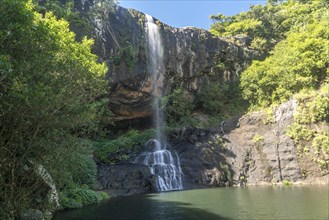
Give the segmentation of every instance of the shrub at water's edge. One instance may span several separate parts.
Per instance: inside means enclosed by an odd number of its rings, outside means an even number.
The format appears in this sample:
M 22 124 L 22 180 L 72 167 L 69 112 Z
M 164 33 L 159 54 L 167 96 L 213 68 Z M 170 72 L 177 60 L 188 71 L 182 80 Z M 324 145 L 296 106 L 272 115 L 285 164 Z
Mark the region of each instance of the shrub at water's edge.
M 83 187 L 73 187 L 65 190 L 60 193 L 60 200 L 61 208 L 64 209 L 73 209 L 80 208 L 84 206 L 94 204 L 109 199 L 109 195 L 105 192 L 96 192 L 86 187 L 81 186 Z

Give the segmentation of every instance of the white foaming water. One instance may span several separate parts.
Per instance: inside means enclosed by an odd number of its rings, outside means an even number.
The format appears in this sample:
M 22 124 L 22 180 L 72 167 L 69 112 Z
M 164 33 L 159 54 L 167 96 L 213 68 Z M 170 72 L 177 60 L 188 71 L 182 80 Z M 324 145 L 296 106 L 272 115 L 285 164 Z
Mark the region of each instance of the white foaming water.
M 182 180 L 182 172 L 179 158 L 176 152 L 172 152 L 166 149 L 166 145 L 164 146 L 160 146 L 161 150 L 156 150 L 159 147 L 160 143 L 157 139 L 151 139 L 145 144 L 149 149 L 153 148 L 154 151 L 147 152 L 143 153 L 136 158 L 135 163 L 140 163 L 149 166 L 151 172 L 156 178 L 156 186 L 158 191 L 163 191 L 176 190 L 183 189 Z
M 160 99 L 162 96 L 162 90 L 159 86 L 163 77 L 162 75 L 163 65 L 162 59 L 163 55 L 163 48 L 159 29 L 151 16 L 146 14 L 146 22 L 148 41 L 148 46 L 150 62 L 150 70 L 153 75 L 152 86 L 153 86 L 154 108 L 153 120 L 156 128 L 156 139 L 149 140 L 146 144 L 146 146 L 149 151 L 138 156 L 135 161 L 137 163 L 141 163 L 150 167 L 150 171 L 156 178 L 156 186 L 158 191 L 165 191 L 183 189 L 182 180 L 182 174 L 179 157 L 176 152 L 172 152 L 166 149 L 167 146 L 164 133 L 162 128 L 165 124 L 164 119 L 164 114 L 160 105 Z

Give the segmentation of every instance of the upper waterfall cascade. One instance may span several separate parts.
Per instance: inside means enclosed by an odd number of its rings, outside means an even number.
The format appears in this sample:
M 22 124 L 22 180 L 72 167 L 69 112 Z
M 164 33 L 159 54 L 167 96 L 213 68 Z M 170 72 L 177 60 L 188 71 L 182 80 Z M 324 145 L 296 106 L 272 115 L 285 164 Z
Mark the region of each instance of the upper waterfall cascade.
M 146 29 L 148 38 L 147 40 L 150 60 L 149 71 L 153 74 L 152 87 L 153 85 L 154 108 L 153 119 L 156 130 L 156 139 L 151 140 L 146 143 L 146 147 L 151 151 L 143 153 L 136 158 L 135 162 L 144 164 L 150 167 L 150 171 L 156 178 L 156 186 L 158 191 L 166 191 L 183 189 L 182 180 L 182 172 L 179 158 L 176 152 L 168 151 L 163 128 L 165 124 L 164 117 L 164 113 L 160 105 L 160 98 L 162 97 L 163 91 L 159 86 L 163 78 L 162 74 L 163 64 L 162 60 L 163 52 L 163 47 L 159 27 L 155 24 L 153 19 L 150 15 L 146 15 Z

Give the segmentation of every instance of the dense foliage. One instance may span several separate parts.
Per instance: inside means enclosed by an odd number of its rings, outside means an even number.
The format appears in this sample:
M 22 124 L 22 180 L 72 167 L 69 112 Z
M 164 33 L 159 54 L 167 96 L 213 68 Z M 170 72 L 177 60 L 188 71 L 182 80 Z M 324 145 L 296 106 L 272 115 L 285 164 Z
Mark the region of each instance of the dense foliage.
M 87 137 L 98 128 L 98 117 L 105 102 L 101 98 L 105 92 L 106 84 L 103 78 L 107 70 L 105 65 L 96 62 L 97 57 L 90 52 L 93 41 L 85 38 L 80 43 L 76 42 L 74 33 L 69 31 L 69 24 L 63 20 L 59 20 L 51 13 L 39 14 L 35 12 L 33 3 L 29 0 L 1 0 L 0 5 L 0 146 L 0 218 L 17 218 L 25 209 L 32 208 L 47 210 L 47 186 L 36 171 L 37 165 L 42 164 L 51 175 L 60 190 L 85 184 L 90 186 L 95 175 L 95 166 L 88 156 L 90 152 L 90 145 L 81 139 Z M 84 166 L 90 169 L 87 173 L 81 171 Z
M 297 110 L 294 115 L 294 123 L 288 127 L 286 133 L 289 137 L 293 139 L 297 147 L 301 154 L 307 156 L 320 165 L 320 166 L 324 171 L 327 170 L 328 163 L 326 159 L 329 154 L 329 132 L 328 128 L 329 116 L 329 84 L 325 84 L 318 90 L 314 90 L 304 91 L 297 94 L 294 97 L 299 103 Z
M 243 37 L 250 38 L 252 42 L 242 45 L 261 52 L 267 59 L 260 61 L 253 61 L 251 66 L 244 71 L 240 78 L 240 85 L 231 82 L 221 83 L 212 82 L 204 87 L 199 91 L 195 105 L 212 118 L 227 118 L 242 110 L 243 104 L 242 97 L 249 102 L 251 109 L 258 109 L 282 103 L 290 99 L 294 94 L 312 90 L 316 91 L 322 85 L 328 83 L 329 65 L 328 53 L 329 43 L 328 22 L 329 18 L 328 9 L 328 1 L 321 0 L 311 1 L 269 1 L 263 5 L 252 5 L 249 11 L 233 16 L 226 16 L 219 14 L 210 16 L 214 22 L 210 30 L 213 34 L 226 37 L 234 40 Z
M 329 141 L 328 125 L 329 111 L 329 26 L 329 2 L 324 0 L 307 1 L 309 0 L 297 1 L 289 0 L 287 1 L 269 1 L 263 6 L 259 5 L 251 6 L 250 10 L 234 16 L 225 16 L 221 14 L 210 16 L 215 21 L 210 31 L 215 35 L 231 37 L 238 35 L 251 38 L 251 43 L 244 46 L 260 51 L 268 57 L 261 61 L 253 61 L 250 67 L 243 72 L 240 79 L 240 87 L 242 91 L 242 95 L 250 104 L 250 110 L 269 109 L 293 98 L 298 102 L 297 110 L 294 115 L 294 123 L 284 132 L 293 139 L 299 151 L 300 157 L 307 157 L 320 165 L 321 169 L 327 170 L 328 164 L 327 160 L 329 153 L 328 145 Z M 223 114 L 222 107 L 217 102 L 221 103 L 219 99 L 225 101 L 216 88 L 209 87 L 205 89 L 210 91 L 200 99 L 203 101 L 209 99 L 213 101 L 204 104 L 205 110 L 209 109 L 216 114 Z M 217 101 L 215 97 L 220 97 Z
M 309 22 L 307 18 L 311 14 L 326 7 L 327 1 L 323 0 L 309 1 L 311 0 L 290 0 L 286 1 L 270 0 L 263 6 L 259 5 L 251 5 L 250 10 L 234 16 L 225 16 L 222 14 L 214 15 L 210 16 L 214 22 L 210 30 L 213 34 L 221 36 L 227 36 L 244 35 L 250 37 L 252 41 L 250 46 L 254 49 L 264 52 L 268 52 L 277 43 L 284 39 L 287 33 L 291 28 L 304 27 Z
M 308 19 L 303 20 L 302 24 L 294 26 L 290 31 L 286 33 L 286 38 L 276 45 L 271 55 L 265 61 L 254 61 L 252 65 L 242 74 L 241 81 L 241 86 L 243 90 L 244 97 L 249 100 L 253 106 L 268 106 L 274 103 L 280 103 L 289 99 L 292 95 L 304 90 L 316 90 L 321 85 L 329 82 L 329 50 L 329 16 L 328 12 L 329 6 L 321 1 L 314 1 L 305 5 L 312 11 L 308 15 Z
M 87 187 L 80 187 L 78 188 L 73 188 L 67 189 L 61 192 L 60 195 L 60 202 L 63 208 L 70 209 L 80 208 L 86 205 L 97 203 L 108 198 L 109 197 L 107 193 L 103 192 L 99 192 L 99 193 L 92 190 Z
M 246 101 L 242 98 L 239 86 L 239 81 L 228 81 L 220 83 L 216 82 L 211 82 L 201 87 L 197 92 L 194 99 L 186 90 L 179 88 L 175 89 L 162 100 L 166 115 L 166 119 L 170 127 L 189 126 L 206 127 L 218 125 L 218 123 L 238 113 L 242 112 L 246 109 L 247 105 Z M 199 112 L 207 116 L 203 119 L 198 117 Z
M 328 83 L 329 65 L 328 53 L 329 43 L 328 33 L 329 27 L 328 1 L 321 0 L 311 1 L 290 1 L 269 1 L 263 6 L 260 5 L 252 6 L 248 12 L 243 12 L 235 16 L 212 15 L 211 17 L 215 22 L 212 27 L 211 31 L 215 34 L 222 36 L 246 35 L 252 39 L 251 47 L 258 49 L 255 45 L 263 48 L 269 55 L 264 61 L 254 61 L 250 67 L 245 70 L 241 77 L 241 87 L 243 91 L 243 96 L 251 103 L 252 107 L 264 107 L 284 102 L 289 99 L 292 95 L 304 90 L 316 90 L 323 84 Z
M 212 116 L 218 116 L 222 119 L 230 117 L 238 112 L 244 108 L 244 104 L 239 87 L 239 81 L 232 81 L 234 82 L 227 81 L 229 82 L 215 83 L 213 82 L 208 84 L 205 88 L 201 89 L 198 94 L 198 104 L 202 106 L 204 112 Z
M 166 117 L 167 122 L 172 126 L 174 126 L 191 123 L 191 119 L 190 116 L 194 107 L 193 101 L 191 96 L 189 95 L 187 91 L 186 91 L 181 88 L 177 88 L 170 94 L 166 96 L 163 100 L 163 104 L 165 109 Z
M 111 140 L 106 140 L 95 143 L 95 155 L 97 160 L 104 163 L 114 164 L 118 162 L 123 161 L 131 160 L 130 156 L 135 154 L 137 157 L 137 153 L 140 152 L 146 142 L 155 136 L 155 131 L 151 129 L 141 132 L 135 130 L 131 130 L 115 139 Z
M 328 34 L 328 25 L 312 24 L 307 30 L 302 33 L 291 33 L 288 38 L 277 45 L 272 55 L 263 62 L 256 61 L 242 74 L 241 83 L 244 92 L 244 96 L 254 105 L 267 106 L 273 103 L 279 103 L 288 99 L 294 94 L 304 89 L 317 89 L 320 85 L 328 80 L 328 66 L 329 64 L 327 47 L 329 47 Z
M 293 139 L 298 147 L 301 156 L 309 157 L 323 168 L 327 169 L 328 162 L 324 159 L 329 155 L 328 147 L 329 135 L 328 131 L 329 103 L 329 15 L 329 1 L 316 0 L 318 1 L 285 1 L 280 3 L 276 1 L 270 1 L 264 6 L 253 6 L 249 12 L 243 13 L 231 20 L 223 23 L 221 27 L 224 34 L 247 34 L 255 40 L 261 37 L 268 43 L 270 41 L 276 44 L 265 60 L 261 61 L 253 61 L 252 65 L 242 73 L 240 85 L 243 97 L 249 101 L 251 109 L 262 109 L 278 105 L 292 98 L 298 101 L 298 107 L 294 117 L 294 122 L 285 133 Z M 263 27 L 264 22 L 263 18 L 270 15 L 270 11 L 274 11 L 277 16 L 267 25 Z M 273 27 L 277 27 L 273 34 L 267 36 L 263 34 Z M 245 31 L 245 21 L 250 25 L 258 24 Z M 267 44 L 266 51 L 274 45 Z M 282 19 L 280 23 L 274 24 L 278 19 Z M 258 20 L 254 22 L 248 19 L 252 18 Z M 260 14 L 253 17 L 257 10 Z

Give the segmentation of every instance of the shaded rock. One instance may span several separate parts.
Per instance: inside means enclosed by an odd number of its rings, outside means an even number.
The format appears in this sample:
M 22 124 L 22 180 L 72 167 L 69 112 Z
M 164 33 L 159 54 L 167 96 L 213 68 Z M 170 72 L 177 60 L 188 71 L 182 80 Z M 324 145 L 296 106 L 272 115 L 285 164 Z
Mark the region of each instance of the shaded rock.
M 232 180 L 231 178 L 233 172 L 228 165 L 226 159 L 227 155 L 234 156 L 231 152 L 224 148 L 222 144 L 220 136 L 212 131 L 195 128 L 184 127 L 184 128 L 175 130 L 169 134 L 169 141 L 173 147 L 171 148 L 178 153 L 183 174 L 183 184 L 185 189 L 190 188 L 210 186 L 224 186 L 232 184 Z
M 234 39 L 238 41 L 241 46 L 249 47 L 251 45 L 252 39 L 252 38 L 246 35 L 242 34 L 238 35 L 237 35 L 233 37 Z
M 154 176 L 151 174 L 148 166 L 141 165 L 135 164 L 129 164 L 113 165 L 99 164 L 98 167 L 98 172 L 97 179 L 101 190 L 107 191 L 112 195 L 128 195 L 145 193 L 149 192 L 153 192 L 156 190 L 156 186 Z
M 217 168 L 212 168 L 214 169 L 206 170 L 205 173 L 203 181 L 203 184 L 215 186 L 220 186 L 225 178 L 225 173 L 224 173 Z

